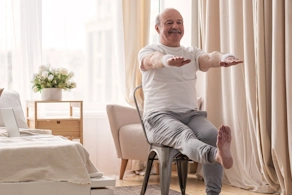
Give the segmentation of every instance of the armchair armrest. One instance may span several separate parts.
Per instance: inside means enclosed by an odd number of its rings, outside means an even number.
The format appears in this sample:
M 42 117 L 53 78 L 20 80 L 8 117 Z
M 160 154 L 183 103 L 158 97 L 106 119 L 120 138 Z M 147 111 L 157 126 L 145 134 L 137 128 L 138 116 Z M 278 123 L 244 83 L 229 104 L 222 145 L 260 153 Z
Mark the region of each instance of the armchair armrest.
M 131 107 L 124 106 L 113 104 L 108 104 L 106 107 L 107 114 L 111 131 L 114 141 L 118 157 L 122 159 L 121 147 L 120 149 L 119 132 L 120 128 L 126 125 L 131 124 L 141 124 L 140 121 L 139 116 L 136 109 Z

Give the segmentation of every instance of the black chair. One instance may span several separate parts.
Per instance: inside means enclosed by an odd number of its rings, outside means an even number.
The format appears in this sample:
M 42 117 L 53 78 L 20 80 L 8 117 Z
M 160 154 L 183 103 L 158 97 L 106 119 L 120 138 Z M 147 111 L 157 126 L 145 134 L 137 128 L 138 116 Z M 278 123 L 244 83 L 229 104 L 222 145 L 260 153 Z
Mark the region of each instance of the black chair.
M 141 195 L 144 195 L 146 191 L 151 170 L 154 160 L 158 160 L 159 164 L 160 183 L 161 191 L 161 195 L 169 195 L 169 189 L 171 177 L 172 167 L 172 163 L 176 161 L 177 168 L 180 187 L 182 194 L 185 195 L 188 171 L 188 163 L 190 160 L 188 157 L 182 154 L 176 149 L 167 146 L 156 144 L 151 144 L 148 139 L 146 133 L 142 116 L 142 110 L 139 108 L 136 97 L 136 93 L 138 89 L 142 89 L 141 85 L 135 88 L 133 96 L 137 111 L 139 115 L 141 123 L 146 139 L 150 146 L 148 157 L 147 165 L 141 192 Z

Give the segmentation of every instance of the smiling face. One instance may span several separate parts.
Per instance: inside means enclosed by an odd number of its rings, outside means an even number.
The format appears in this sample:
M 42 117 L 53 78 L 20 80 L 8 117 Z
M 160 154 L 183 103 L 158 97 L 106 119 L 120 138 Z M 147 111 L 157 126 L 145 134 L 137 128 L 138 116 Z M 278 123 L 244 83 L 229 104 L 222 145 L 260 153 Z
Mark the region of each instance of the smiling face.
M 177 10 L 173 9 L 165 9 L 160 15 L 159 19 L 159 23 L 154 26 L 156 30 L 159 34 L 160 38 L 160 42 L 164 45 L 171 47 L 179 47 L 180 45 L 180 41 L 183 36 L 184 32 L 183 19 L 181 15 Z

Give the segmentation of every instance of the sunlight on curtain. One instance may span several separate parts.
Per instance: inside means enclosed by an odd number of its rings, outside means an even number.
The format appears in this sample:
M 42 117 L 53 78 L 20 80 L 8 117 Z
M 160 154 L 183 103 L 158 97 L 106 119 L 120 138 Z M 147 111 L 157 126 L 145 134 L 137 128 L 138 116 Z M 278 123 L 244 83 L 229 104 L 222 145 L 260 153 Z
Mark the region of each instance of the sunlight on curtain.
M 0 33 L 0 62 L 1 66 L 0 77 L 1 79 L 0 86 L 6 89 L 11 89 L 17 91 L 20 95 L 23 107 L 24 105 L 24 101 L 30 98 L 32 92 L 31 87 L 32 69 L 42 62 L 41 61 L 41 1 L 37 0 L 20 1 L 20 0 L 4 0 L 0 2 L 0 24 L 1 28 Z
M 138 68 L 138 53 L 141 48 L 148 44 L 149 34 L 149 28 L 150 8 L 151 0 L 122 0 L 123 16 L 124 48 L 125 70 L 126 68 L 125 77 L 126 77 L 125 84 L 125 97 L 127 101 L 130 105 L 134 106 L 133 100 L 132 93 L 136 86 L 138 86 L 141 82 L 141 75 Z

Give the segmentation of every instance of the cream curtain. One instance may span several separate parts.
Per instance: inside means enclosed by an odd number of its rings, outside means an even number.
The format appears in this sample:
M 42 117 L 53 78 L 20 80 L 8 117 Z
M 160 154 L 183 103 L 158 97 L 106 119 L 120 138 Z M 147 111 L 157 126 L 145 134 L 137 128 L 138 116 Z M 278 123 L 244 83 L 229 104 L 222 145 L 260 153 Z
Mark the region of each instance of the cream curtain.
M 7 89 L 12 89 L 21 94 L 21 101 L 23 102 L 28 99 L 31 99 L 32 95 L 31 84 L 32 74 L 30 74 L 35 67 L 38 67 L 41 62 L 41 43 L 42 45 L 41 34 L 42 31 L 41 26 L 41 9 L 42 1 L 38 0 L 29 0 L 25 1 L 15 0 L 4 0 L 0 2 L 1 10 L 1 17 L 0 21 L 1 27 L 0 39 L 1 41 L 0 46 L 1 60 L 1 71 L 0 75 L 1 81 L 0 85 Z
M 199 12 L 201 32 L 202 49 L 208 52 L 216 50 L 228 53 L 232 53 L 244 60 L 244 64 L 228 68 L 210 70 L 204 76 L 204 107 L 208 112 L 208 118 L 217 126 L 224 124 L 229 125 L 233 131 L 232 153 L 235 159 L 233 168 L 225 171 L 225 181 L 231 185 L 263 193 L 273 193 L 277 191 L 284 195 L 292 195 L 292 146 L 291 142 L 292 138 L 291 128 L 292 124 L 292 108 L 291 104 L 292 96 L 291 81 L 292 71 L 291 62 L 292 42 L 291 35 L 292 31 L 291 22 L 292 2 L 288 0 L 239 0 L 235 1 L 229 0 L 211 1 L 199 0 Z
M 138 67 L 138 53 L 141 48 L 148 44 L 149 35 L 150 11 L 150 0 L 122 0 L 123 23 L 124 41 L 124 61 L 125 67 L 125 84 L 124 95 L 126 100 L 130 105 L 134 106 L 134 102 L 132 94 L 135 87 L 141 84 L 141 74 Z M 131 163 L 131 171 L 139 171 L 143 170 L 145 166 L 144 163 L 145 162 L 133 160 Z M 140 96 L 141 97 L 137 97 L 138 101 L 142 103 L 143 95 L 141 89 Z
M 137 85 L 141 84 L 141 76 L 140 72 L 138 68 L 138 53 L 140 49 L 148 44 L 149 35 L 150 11 L 150 0 L 122 0 L 123 16 L 124 38 L 125 65 L 125 96 L 126 100 L 130 105 L 134 105 L 132 96 L 133 90 Z

